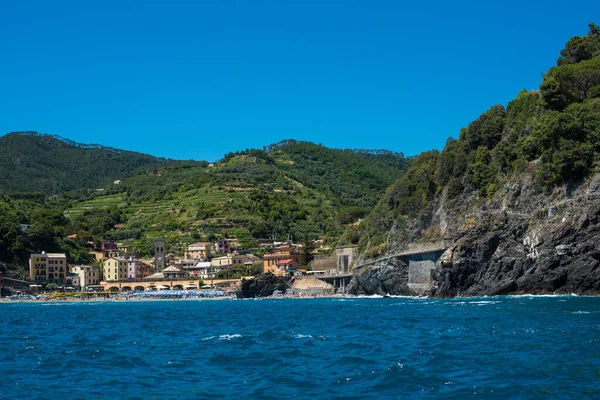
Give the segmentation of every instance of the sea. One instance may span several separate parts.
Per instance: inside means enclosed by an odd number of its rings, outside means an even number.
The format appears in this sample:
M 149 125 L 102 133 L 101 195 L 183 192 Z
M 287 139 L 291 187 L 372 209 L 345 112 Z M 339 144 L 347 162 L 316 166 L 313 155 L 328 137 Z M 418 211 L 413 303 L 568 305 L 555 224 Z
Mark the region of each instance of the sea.
M 333 298 L 299 299 L 134 301 L 92 302 L 0 303 L 0 399 L 417 399 L 425 398 L 440 399 L 600 399 L 600 298 L 571 296 L 516 296 L 445 299 L 411 298 Z

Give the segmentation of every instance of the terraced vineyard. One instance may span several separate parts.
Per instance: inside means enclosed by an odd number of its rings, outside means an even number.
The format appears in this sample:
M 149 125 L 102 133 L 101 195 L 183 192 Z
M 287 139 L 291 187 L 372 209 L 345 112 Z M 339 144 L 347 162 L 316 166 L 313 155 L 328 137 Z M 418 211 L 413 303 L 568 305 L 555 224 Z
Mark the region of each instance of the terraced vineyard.
M 59 196 L 53 202 L 67 218 L 66 234 L 79 233 L 83 237 L 104 238 L 127 242 L 141 248 L 147 248 L 150 240 L 163 236 L 171 246 L 178 246 L 196 240 L 221 237 L 241 237 L 247 244 L 258 243 L 256 239 L 269 238 L 307 240 L 321 235 L 335 242 L 340 236 L 346 225 L 370 212 L 388 185 L 405 170 L 409 162 L 400 154 L 382 151 L 338 150 L 304 142 L 287 141 L 257 150 L 249 150 L 227 155 L 217 163 L 160 160 L 154 165 L 126 179 L 102 177 L 105 186 L 82 188 Z M 83 153 L 85 149 L 65 143 L 64 147 L 75 154 Z M 18 136 L 20 141 L 41 140 L 38 136 Z M 107 149 L 94 149 L 101 154 Z M 111 154 L 117 154 L 118 150 L 110 149 Z

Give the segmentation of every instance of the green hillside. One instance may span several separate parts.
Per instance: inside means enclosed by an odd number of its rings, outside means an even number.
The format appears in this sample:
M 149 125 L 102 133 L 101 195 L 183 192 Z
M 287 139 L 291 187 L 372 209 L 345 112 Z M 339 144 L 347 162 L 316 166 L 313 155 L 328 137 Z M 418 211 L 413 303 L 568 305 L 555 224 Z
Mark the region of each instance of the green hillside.
M 20 172 L 6 174 L 1 187 L 5 190 L 4 204 L 16 217 L 5 230 L 18 232 L 6 241 L 11 250 L 0 254 L 1 260 L 24 262 L 24 255 L 31 251 L 67 251 L 73 261 L 85 258 L 82 247 L 85 240 L 112 239 L 131 244 L 141 253 L 149 254 L 154 238 L 166 238 L 170 250 L 179 251 L 188 243 L 198 240 L 210 240 L 221 237 L 236 238 L 248 249 L 258 249 L 258 239 L 288 239 L 308 243 L 320 236 L 325 236 L 330 243 L 336 242 L 346 226 L 369 213 L 389 185 L 404 173 L 410 162 L 402 154 L 384 151 L 348 150 L 331 149 L 316 144 L 289 140 L 257 149 L 228 154 L 218 163 L 191 162 L 164 160 L 134 153 L 129 154 L 128 161 L 139 157 L 139 166 L 127 162 L 129 178 L 119 173 L 121 184 L 114 184 L 114 169 L 96 173 L 96 179 L 70 182 L 64 171 L 72 171 L 69 176 L 79 176 L 76 159 L 84 156 L 89 149 L 52 137 L 33 135 L 11 134 L 3 138 L 3 144 L 17 143 L 19 147 L 36 146 L 37 156 L 29 153 L 28 167 L 34 180 L 27 185 L 11 186 L 4 182 L 17 182 Z M 54 197 L 21 191 L 45 191 L 49 194 L 55 192 L 42 185 L 47 178 L 54 188 L 77 188 Z M 121 150 L 97 148 L 96 160 L 129 153 Z M 35 232 L 44 227 L 37 239 L 17 228 L 17 221 L 31 223 Z M 49 161 L 58 153 L 70 155 L 58 163 Z M 63 237 L 77 233 L 78 239 L 73 242 Z M 45 149 L 39 142 L 51 143 Z M 69 167 L 67 160 L 76 162 Z
M 96 145 L 80 144 L 60 137 L 30 132 L 10 133 L 0 138 L 0 190 L 7 192 L 41 192 L 47 194 L 57 194 L 72 190 L 99 187 L 116 180 L 122 180 L 135 175 L 161 166 L 179 164 L 179 161 L 163 159 L 144 154 Z
M 258 239 L 291 239 L 299 241 L 324 236 L 335 242 L 346 225 L 365 215 L 372 209 L 387 186 L 403 173 L 409 162 L 400 154 L 381 151 L 376 152 L 329 149 L 323 146 L 304 142 L 287 141 L 260 149 L 228 154 L 220 162 L 202 167 L 187 165 L 162 168 L 151 173 L 137 175 L 117 185 L 111 184 L 99 191 L 88 191 L 70 203 L 66 213 L 71 222 L 69 233 L 84 232 L 117 240 L 131 239 L 141 251 L 148 249 L 151 239 L 158 236 L 166 236 L 171 243 L 185 243 L 199 238 L 238 237 L 246 247 L 256 246 Z

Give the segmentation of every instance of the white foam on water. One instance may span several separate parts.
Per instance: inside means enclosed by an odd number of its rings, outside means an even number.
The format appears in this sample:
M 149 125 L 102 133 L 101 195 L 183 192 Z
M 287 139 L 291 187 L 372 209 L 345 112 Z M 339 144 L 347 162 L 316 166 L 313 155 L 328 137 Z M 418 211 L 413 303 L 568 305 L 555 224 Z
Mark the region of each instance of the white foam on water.
M 532 294 L 514 295 L 506 296 L 509 298 L 513 297 L 516 298 L 541 298 L 568 297 L 579 297 L 577 294 L 573 293 L 569 294 L 540 294 L 536 295 Z
M 297 334 L 293 336 L 298 339 L 307 338 L 313 338 L 313 336 L 308 334 L 307 335 L 303 334 Z
M 592 312 L 588 311 L 574 311 L 576 312 L 571 312 L 571 314 L 589 314 Z
M 469 304 L 485 305 L 490 304 L 498 304 L 502 302 L 500 301 L 477 301 L 473 302 L 469 302 Z
M 242 337 L 242 335 L 240 334 L 233 334 L 231 335 L 228 334 L 224 335 L 219 335 L 219 340 L 231 340 L 233 339 Z

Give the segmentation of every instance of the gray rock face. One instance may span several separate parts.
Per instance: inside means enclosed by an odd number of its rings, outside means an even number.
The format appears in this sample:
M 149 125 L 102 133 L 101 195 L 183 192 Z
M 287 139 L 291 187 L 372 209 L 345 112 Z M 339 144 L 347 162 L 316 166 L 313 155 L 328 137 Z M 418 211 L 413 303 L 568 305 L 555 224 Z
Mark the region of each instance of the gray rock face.
M 463 196 L 448 202 L 442 197 L 435 200 L 420 218 L 414 219 L 403 231 L 389 232 L 391 239 L 388 255 L 407 249 L 410 241 L 419 241 L 426 229 L 438 228 L 449 248 L 438 261 L 432 273 L 433 287 L 429 295 L 439 297 L 515 294 L 573 293 L 595 295 L 600 294 L 600 175 L 595 176 L 591 183 L 578 188 L 568 187 L 558 188 L 552 193 L 546 193 L 535 183 L 530 174 L 524 174 L 518 183 L 507 185 L 491 199 L 483 202 L 472 196 Z M 379 294 L 411 294 L 407 286 L 407 278 L 392 264 L 375 265 L 358 269 L 351 285 L 352 293 Z
M 412 295 L 416 294 L 408 287 L 408 268 L 406 264 L 400 260 L 396 259 L 391 259 L 378 264 L 367 266 L 355 271 L 353 278 L 348 287 L 349 293 L 357 295 L 361 294 L 370 295 L 376 294 L 379 295 Z
M 270 273 L 265 273 L 255 277 L 255 278 L 244 281 L 240 286 L 236 292 L 236 298 L 246 298 L 267 297 L 272 295 L 277 289 L 283 293 L 286 293 L 287 283 L 290 277 L 278 277 Z
M 437 284 L 431 295 L 442 297 L 529 293 L 533 294 L 556 293 L 600 294 L 600 203 L 598 199 L 586 196 L 568 207 L 556 218 L 531 227 L 531 216 L 511 216 L 504 213 L 492 213 L 485 216 L 475 229 L 459 238 L 449 260 L 442 260 L 434 271 L 434 279 Z

